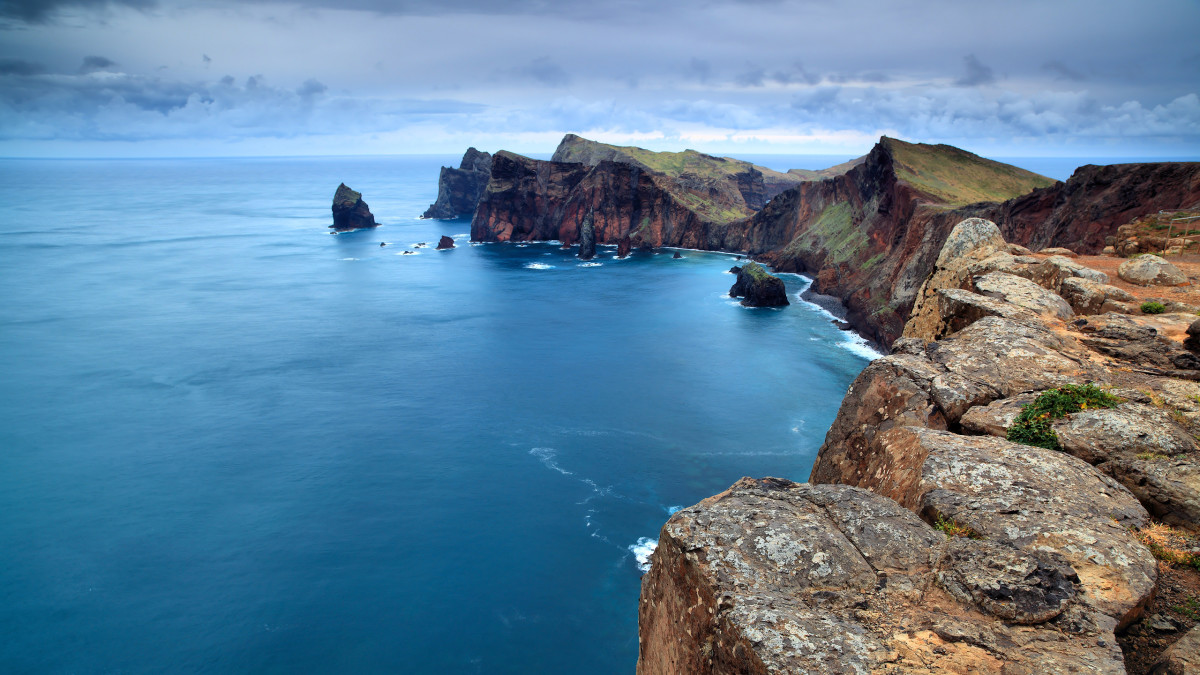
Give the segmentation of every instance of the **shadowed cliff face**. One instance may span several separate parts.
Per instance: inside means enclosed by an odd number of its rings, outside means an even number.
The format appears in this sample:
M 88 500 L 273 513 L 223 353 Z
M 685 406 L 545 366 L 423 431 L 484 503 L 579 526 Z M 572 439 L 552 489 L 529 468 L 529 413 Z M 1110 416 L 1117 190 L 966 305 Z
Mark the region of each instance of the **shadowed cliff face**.
M 584 214 L 593 212 L 597 244 L 617 244 L 627 236 L 634 247 L 672 246 L 747 253 L 783 272 L 801 272 L 815 277 L 813 291 L 836 296 L 846 304 L 851 325 L 885 347 L 900 336 L 922 282 L 928 276 L 951 228 L 968 216 L 995 221 L 1010 242 L 1034 247 L 1065 246 L 1083 253 L 1096 251 L 1133 214 L 1163 208 L 1185 208 L 1200 201 L 1200 163 L 1172 163 L 1083 167 L 1065 184 L 950 147 L 914 144 L 883 138 L 863 161 L 839 176 L 800 183 L 776 196 L 750 217 L 737 217 L 750 203 L 732 180 L 684 172 L 672 176 L 650 168 L 650 159 L 661 163 L 693 161 L 687 153 L 655 153 L 567 139 L 555 157 L 595 163 L 541 162 L 508 153 L 499 153 L 471 227 L 475 241 L 554 240 L 577 243 Z
M 488 153 L 479 151 L 472 147 L 466 151 L 458 169 L 442 167 L 439 178 L 439 192 L 436 202 L 427 209 L 421 218 L 435 218 L 444 219 L 461 217 L 473 214 L 480 197 L 490 178 L 492 156 Z

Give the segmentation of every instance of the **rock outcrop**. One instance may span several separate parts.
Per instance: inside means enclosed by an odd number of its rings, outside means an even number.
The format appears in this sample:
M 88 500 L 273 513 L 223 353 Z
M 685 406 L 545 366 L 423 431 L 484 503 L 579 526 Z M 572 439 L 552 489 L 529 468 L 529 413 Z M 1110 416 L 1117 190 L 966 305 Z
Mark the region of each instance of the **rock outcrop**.
M 335 193 L 332 205 L 333 223 L 330 227 L 337 231 L 348 231 L 358 229 L 375 228 L 377 224 L 365 201 L 363 201 L 360 193 L 353 190 L 343 183 L 339 185 Z
M 846 486 L 796 484 L 783 479 L 742 479 L 725 492 L 675 514 L 663 528 L 650 571 L 643 579 L 639 616 L 640 636 L 638 675 L 690 673 L 1042 673 L 1061 672 L 1124 673 L 1120 653 L 1111 636 L 1113 621 L 1078 601 L 1078 582 L 1072 569 L 1054 555 L 987 541 L 946 537 L 891 500 L 865 490 Z
M 1031 258 L 1006 246 L 991 222 L 967 220 L 953 230 L 919 293 L 907 337 L 895 341 L 891 355 L 873 361 L 852 384 L 818 454 L 808 486 L 773 479 L 741 480 L 728 491 L 678 513 L 664 526 L 638 610 L 642 634 L 639 672 L 1124 672 L 1115 633 L 1141 619 L 1157 588 L 1159 563 L 1136 535 L 1154 519 L 1195 531 L 1200 520 L 1199 384 L 1186 375 L 1200 369 L 1182 342 L 1194 315 L 1148 317 L 1110 313 L 1077 318 L 1062 296 L 1101 290 L 1108 278 L 1065 257 Z M 1093 382 L 1117 398 L 1112 407 L 1084 407 L 1049 422 L 1057 450 L 1006 440 L 1022 409 L 1051 389 Z M 1048 629 L 1063 630 L 1053 647 L 1041 638 Z M 939 618 L 964 622 L 948 631 Z M 969 538 L 947 539 L 933 527 Z
M 455 248 L 454 240 L 450 237 L 445 235 L 442 235 L 436 247 L 436 250 L 445 250 Z
M 479 151 L 472 147 L 465 152 L 459 168 L 442 167 L 439 179 L 438 199 L 423 213 L 422 218 L 449 219 L 473 215 L 477 204 L 490 178 L 492 158 L 489 153 Z
M 593 223 L 593 217 L 590 212 L 585 218 L 580 230 L 580 246 L 578 256 L 581 260 L 590 260 L 595 257 L 596 250 L 595 231 Z
M 734 267 L 730 271 L 736 270 L 737 279 L 729 291 L 730 297 L 742 297 L 741 305 L 749 307 L 769 307 L 789 305 L 785 286 L 782 280 L 766 272 L 761 265 L 752 262 L 740 267 Z
M 800 272 L 815 277 L 813 290 L 838 297 L 848 307 L 848 321 L 871 339 L 887 347 L 901 335 L 923 282 L 933 269 L 948 234 L 957 223 L 972 216 L 992 220 L 1010 243 L 1006 256 L 1022 257 L 1024 245 L 1036 249 L 1063 246 L 1082 254 L 1094 253 L 1133 214 L 1200 203 L 1200 162 L 1082 167 L 1064 184 L 950 147 L 907 143 L 884 137 L 864 159 L 838 175 L 800 182 L 773 197 L 755 213 L 757 183 L 748 170 L 728 171 L 731 161 L 694 153 L 648 153 L 635 148 L 619 148 L 568 137 L 551 163 L 499 152 L 495 157 L 491 179 L 472 221 L 473 241 L 578 240 L 584 214 L 594 211 L 597 244 L 616 244 L 628 236 L 633 247 L 669 246 L 748 253 L 780 272 Z M 1058 272 L 1069 269 L 1070 257 L 1054 256 L 1065 263 L 1053 267 Z M 672 164 L 659 155 L 679 155 Z M 686 170 L 692 160 L 704 169 Z

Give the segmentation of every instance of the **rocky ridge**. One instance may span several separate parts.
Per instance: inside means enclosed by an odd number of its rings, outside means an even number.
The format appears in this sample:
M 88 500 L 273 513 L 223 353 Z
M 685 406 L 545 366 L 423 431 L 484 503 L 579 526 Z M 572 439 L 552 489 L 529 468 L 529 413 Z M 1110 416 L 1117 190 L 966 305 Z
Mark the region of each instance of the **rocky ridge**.
M 800 272 L 814 277 L 813 291 L 838 297 L 847 306 L 849 323 L 885 348 L 901 335 L 922 284 L 929 274 L 952 227 L 970 216 L 993 220 L 1010 243 L 1037 249 L 1067 245 L 1081 253 L 1097 253 L 1120 224 L 1150 209 L 1180 208 L 1200 203 L 1200 163 L 1169 163 L 1081 167 L 1063 184 L 944 145 L 912 144 L 884 137 L 862 160 L 838 175 L 800 182 L 770 199 L 757 211 L 756 167 L 733 171 L 731 161 L 695 153 L 662 153 L 598 144 L 568 135 L 554 157 L 562 161 L 543 162 L 504 152 L 496 154 L 491 177 L 471 223 L 473 241 L 559 240 L 571 245 L 578 241 L 584 215 L 593 212 L 597 244 L 616 244 L 626 238 L 634 248 L 668 246 L 746 253 L 782 272 Z
M 1195 436 L 1200 420 L 1200 365 L 1179 340 L 1163 337 L 1193 323 L 1194 314 L 1146 316 L 1102 310 L 1106 301 L 1080 300 L 1079 287 L 1107 296 L 1105 275 L 1058 256 L 1031 258 L 1005 241 L 995 223 L 971 218 L 953 228 L 918 293 L 912 318 L 890 356 L 873 361 L 851 385 L 805 485 L 774 479 L 742 479 L 728 491 L 675 514 L 664 527 L 641 593 L 639 673 L 718 672 L 1026 672 L 1126 672 L 1116 634 L 1141 620 L 1157 589 L 1158 563 L 1136 534 L 1154 518 L 1195 532 L 1200 522 L 1200 451 Z M 1082 409 L 1052 422 L 1058 451 L 1005 440 L 1020 408 L 1048 390 L 1091 381 L 1118 399 L 1113 408 Z M 1183 641 L 1170 662 L 1189 663 L 1188 643 Z

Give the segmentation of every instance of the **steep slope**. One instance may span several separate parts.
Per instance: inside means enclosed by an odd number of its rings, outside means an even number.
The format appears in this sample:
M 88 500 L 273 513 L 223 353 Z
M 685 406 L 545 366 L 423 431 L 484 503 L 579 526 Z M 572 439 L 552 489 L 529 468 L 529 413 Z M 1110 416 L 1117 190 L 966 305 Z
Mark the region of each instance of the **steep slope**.
M 490 178 L 492 158 L 489 153 L 479 151 L 472 147 L 466 151 L 458 169 L 442 166 L 439 178 L 439 190 L 437 200 L 423 213 L 422 218 L 446 219 L 472 215 L 480 197 Z

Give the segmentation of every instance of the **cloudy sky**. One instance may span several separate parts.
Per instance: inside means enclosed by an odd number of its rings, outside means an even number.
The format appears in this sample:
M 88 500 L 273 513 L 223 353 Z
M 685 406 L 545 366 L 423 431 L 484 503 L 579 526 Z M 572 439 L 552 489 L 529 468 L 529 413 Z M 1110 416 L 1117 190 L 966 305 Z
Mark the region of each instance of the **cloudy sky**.
M 1003 2 L 945 0 L 0 0 L 0 156 L 141 156 L 458 153 L 468 145 L 533 153 L 552 151 L 564 132 L 659 149 L 693 147 L 711 152 L 861 154 L 882 134 L 917 141 L 950 143 L 992 156 L 1200 157 L 1200 3 L 1195 0 L 1010 0 Z

